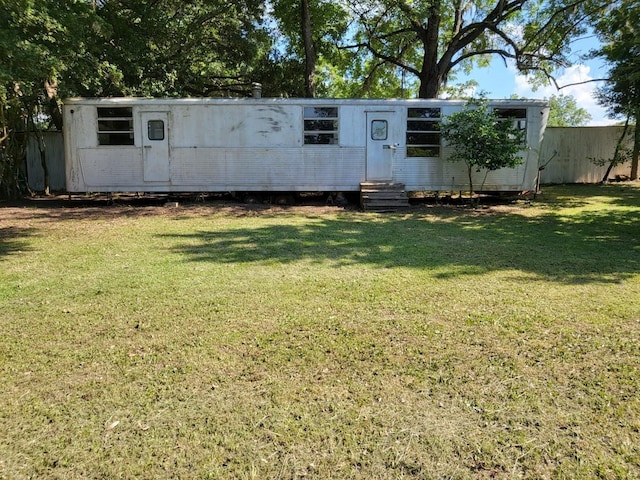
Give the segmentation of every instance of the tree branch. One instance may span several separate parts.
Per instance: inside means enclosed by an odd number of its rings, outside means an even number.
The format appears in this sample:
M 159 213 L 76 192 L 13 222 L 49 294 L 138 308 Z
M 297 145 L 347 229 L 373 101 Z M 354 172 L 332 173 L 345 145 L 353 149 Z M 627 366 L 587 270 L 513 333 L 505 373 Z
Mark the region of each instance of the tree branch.
M 597 79 L 592 79 L 579 82 L 576 82 L 557 87 L 559 90 L 573 86 L 587 84 L 587 83 L 604 82 L 608 82 L 612 80 L 611 78 L 599 78 Z

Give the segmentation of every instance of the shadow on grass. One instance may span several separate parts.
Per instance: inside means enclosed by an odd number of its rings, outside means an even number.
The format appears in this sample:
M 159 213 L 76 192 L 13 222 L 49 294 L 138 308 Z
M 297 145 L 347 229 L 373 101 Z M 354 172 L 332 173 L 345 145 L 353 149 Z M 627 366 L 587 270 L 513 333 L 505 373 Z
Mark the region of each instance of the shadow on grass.
M 28 244 L 25 239 L 35 234 L 35 230 L 31 228 L 21 228 L 12 226 L 10 227 L 0 227 L 0 259 L 11 254 L 29 250 Z
M 609 210 L 604 212 L 587 212 L 569 217 L 547 214 L 533 218 L 512 214 L 483 215 L 473 211 L 448 211 L 441 215 L 424 216 L 424 212 L 405 215 L 389 215 L 376 217 L 352 215 L 341 218 L 313 218 L 301 225 L 283 225 L 281 221 L 266 225 L 262 221 L 253 228 L 210 230 L 180 234 L 162 235 L 176 241 L 174 252 L 182 254 L 193 262 L 244 263 L 266 262 L 284 264 L 301 260 L 319 263 L 332 263 L 336 266 L 364 264 L 385 268 L 404 267 L 433 271 L 434 278 L 453 277 L 502 270 L 518 270 L 546 280 L 568 283 L 603 282 L 620 282 L 640 272 L 640 212 L 622 213 Z
M 542 187 L 542 194 L 539 198 L 543 201 L 549 201 L 548 205 L 553 208 L 574 208 L 584 206 L 588 204 L 590 199 L 595 197 L 604 198 L 613 205 L 624 207 L 636 207 L 640 206 L 640 196 L 637 184 L 631 183 L 612 183 L 607 185 L 597 184 L 576 184 L 545 186 Z

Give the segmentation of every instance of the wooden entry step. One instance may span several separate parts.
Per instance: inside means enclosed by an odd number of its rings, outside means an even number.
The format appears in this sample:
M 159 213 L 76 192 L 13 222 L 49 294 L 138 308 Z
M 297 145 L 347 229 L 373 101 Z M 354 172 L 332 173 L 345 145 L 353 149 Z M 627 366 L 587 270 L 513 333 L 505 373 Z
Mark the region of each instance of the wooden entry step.
M 360 184 L 360 200 L 361 206 L 364 211 L 381 212 L 390 212 L 409 207 L 409 203 L 404 184 L 392 182 L 364 182 Z

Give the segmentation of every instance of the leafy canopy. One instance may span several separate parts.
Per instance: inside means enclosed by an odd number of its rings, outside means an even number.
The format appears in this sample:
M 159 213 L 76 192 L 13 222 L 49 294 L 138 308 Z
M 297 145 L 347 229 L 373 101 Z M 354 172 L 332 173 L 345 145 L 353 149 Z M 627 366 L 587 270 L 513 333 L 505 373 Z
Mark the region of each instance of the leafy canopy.
M 606 15 L 601 18 L 596 27 L 599 36 L 604 45 L 595 53 L 603 58 L 609 66 L 609 81 L 603 88 L 599 89 L 599 99 L 601 104 L 608 108 L 610 114 L 614 117 L 629 116 L 638 120 L 637 115 L 640 111 L 640 4 L 634 0 L 618 0 L 613 2 Z
M 596 27 L 598 33 L 604 45 L 597 53 L 605 59 L 610 66 L 609 74 L 610 78 L 606 85 L 598 90 L 599 102 L 606 107 L 612 117 L 626 117 L 627 121 L 634 120 L 636 124 L 630 174 L 631 180 L 637 180 L 640 160 L 640 129 L 637 124 L 640 119 L 640 4 L 635 0 L 615 0 L 610 6 L 606 16 L 600 19 Z
M 570 42 L 577 35 L 584 33 L 592 17 L 600 11 L 606 0 L 479 0 L 471 2 L 464 0 L 432 0 L 426 1 L 368 0 L 361 2 L 350 2 L 355 32 L 352 43 L 343 46 L 355 51 L 354 64 L 346 73 L 356 82 L 364 77 L 357 70 L 365 71 L 366 84 L 376 85 L 383 82 L 384 74 L 402 72 L 417 80 L 417 93 L 420 98 L 435 98 L 459 70 L 469 71 L 478 66 L 487 66 L 490 58 L 495 56 L 514 62 L 521 72 L 538 73 L 543 80 L 551 77 L 555 69 L 569 65 Z
M 591 119 L 591 115 L 583 108 L 578 106 L 576 100 L 573 96 L 561 94 L 559 95 L 552 95 L 549 100 L 550 106 L 549 118 L 546 126 L 564 127 L 573 126 L 581 126 L 587 124 Z

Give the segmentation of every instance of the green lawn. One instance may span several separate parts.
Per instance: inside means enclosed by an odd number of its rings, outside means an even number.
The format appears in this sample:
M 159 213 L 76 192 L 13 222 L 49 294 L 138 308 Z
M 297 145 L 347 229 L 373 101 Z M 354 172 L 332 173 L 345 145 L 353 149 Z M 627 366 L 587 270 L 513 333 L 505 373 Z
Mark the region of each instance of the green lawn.
M 536 201 L 477 208 L 422 205 L 400 214 L 374 214 L 328 207 L 261 207 L 212 203 L 185 204 L 181 207 L 29 203 L 21 207 L 0 207 L 0 478 L 173 478 L 490 479 L 640 478 L 640 184 L 605 186 L 546 187 Z

